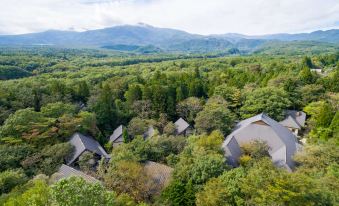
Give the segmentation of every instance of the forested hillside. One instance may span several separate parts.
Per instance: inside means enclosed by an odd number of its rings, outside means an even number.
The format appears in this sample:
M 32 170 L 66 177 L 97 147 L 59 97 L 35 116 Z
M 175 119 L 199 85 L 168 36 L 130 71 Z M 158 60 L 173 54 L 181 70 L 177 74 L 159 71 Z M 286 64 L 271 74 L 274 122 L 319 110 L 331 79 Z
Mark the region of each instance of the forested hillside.
M 297 49 L 290 49 L 296 45 L 292 43 L 281 51 L 271 46 L 251 55 L 244 56 L 210 53 L 202 55 L 166 54 L 143 55 L 103 50 L 53 48 L 49 47 L 23 48 L 0 48 L 0 205 L 143 205 L 194 206 L 259 205 L 339 205 L 339 55 L 337 47 L 325 45 L 311 47 L 299 43 Z M 275 166 L 270 159 L 266 145 L 256 142 L 243 146 L 238 168 L 232 168 L 226 162 L 221 146 L 226 136 L 230 134 L 237 122 L 263 112 L 278 122 L 283 120 L 287 109 L 306 112 L 307 122 L 298 139 L 303 148 L 293 157 L 296 165 L 292 172 Z M 93 163 L 95 153 L 85 152 L 79 157 L 78 169 L 97 180 L 94 184 L 79 177 L 57 180 L 54 175 L 75 150 L 68 141 L 75 132 L 90 136 L 99 142 L 110 156 L 109 160 L 100 159 L 98 163 Z M 159 188 L 159 180 L 155 181 L 145 168 L 150 161 L 166 166 L 172 175 L 166 184 Z M 187 135 L 177 135 L 174 123 L 180 117 L 188 122 L 193 131 Z M 123 141 L 117 148 L 108 140 L 118 125 L 124 125 Z M 152 126 L 155 134 L 145 139 L 145 132 Z M 194 42 L 198 50 L 200 42 Z
M 247 54 L 262 49 L 262 46 L 271 46 L 277 49 L 277 44 L 282 43 L 287 44 L 290 48 L 289 44 L 295 44 L 299 45 L 306 44 L 312 44 L 312 46 L 320 47 L 327 51 L 327 47 L 338 48 L 339 38 L 339 30 L 316 31 L 311 33 L 287 34 L 279 34 L 256 36 L 251 36 L 239 34 L 201 35 L 193 34 L 180 30 L 154 27 L 149 25 L 141 24 L 136 25 L 123 25 L 79 32 L 72 31 L 49 30 L 44 32 L 15 35 L 0 35 L 0 45 L 5 46 L 32 46 L 43 45 L 79 48 L 103 48 L 117 51 L 132 52 L 141 54 L 173 52 L 174 53 L 198 53 L 202 54 L 211 52 L 236 54 L 243 53 Z

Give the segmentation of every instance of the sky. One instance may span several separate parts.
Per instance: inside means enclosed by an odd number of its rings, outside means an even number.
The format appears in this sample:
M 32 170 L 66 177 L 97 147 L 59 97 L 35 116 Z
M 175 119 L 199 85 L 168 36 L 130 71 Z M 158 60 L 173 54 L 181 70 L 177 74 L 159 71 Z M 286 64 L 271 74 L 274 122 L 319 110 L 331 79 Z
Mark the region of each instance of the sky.
M 291 33 L 308 32 L 321 29 L 323 30 L 339 28 L 339 0 L 0 0 L 0 34 L 19 34 L 45 31 L 50 29 L 83 31 L 127 24 L 135 25 L 141 22 L 156 27 L 180 29 L 191 33 L 204 34 L 240 33 L 254 35 L 280 33 Z

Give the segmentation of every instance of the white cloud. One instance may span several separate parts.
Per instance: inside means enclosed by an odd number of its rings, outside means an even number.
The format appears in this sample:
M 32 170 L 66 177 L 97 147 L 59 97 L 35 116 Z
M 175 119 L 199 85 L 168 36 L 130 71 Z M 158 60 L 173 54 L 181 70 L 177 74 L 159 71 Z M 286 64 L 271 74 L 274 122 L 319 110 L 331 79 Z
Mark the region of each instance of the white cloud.
M 309 31 L 318 29 L 339 28 L 339 0 L 333 0 L 220 0 L 105 0 L 0 0 L 0 34 L 13 34 L 33 32 L 55 29 L 68 30 L 72 28 L 79 31 L 89 29 L 102 28 L 122 24 L 134 24 L 141 22 L 160 27 L 165 27 L 181 29 L 193 33 L 206 34 L 235 32 L 249 34 L 259 34 Z

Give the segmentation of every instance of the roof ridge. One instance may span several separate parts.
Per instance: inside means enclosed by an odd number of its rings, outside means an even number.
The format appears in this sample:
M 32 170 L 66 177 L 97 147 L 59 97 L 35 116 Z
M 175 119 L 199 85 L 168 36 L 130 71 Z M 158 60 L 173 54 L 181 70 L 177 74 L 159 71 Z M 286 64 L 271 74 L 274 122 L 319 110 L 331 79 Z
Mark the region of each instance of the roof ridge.
M 292 121 L 293 120 L 300 128 L 301 126 L 297 120 L 296 121 L 296 117 L 295 119 L 292 115 L 288 115 L 290 118 L 291 116 Z
M 121 124 L 116 128 L 115 129 L 111 135 L 109 137 L 109 141 L 112 142 L 113 142 L 118 139 L 119 136 L 113 137 L 112 139 L 113 134 L 114 136 L 117 131 L 118 133 L 118 130 L 121 126 L 121 134 L 123 134 L 124 125 Z
M 62 164 L 60 168 L 64 167 L 68 168 L 73 171 L 77 173 L 79 173 L 84 176 L 95 181 L 99 181 L 99 180 L 85 173 L 80 170 L 78 170 L 72 167 L 65 164 Z
M 77 134 L 79 138 L 81 143 L 84 148 L 85 150 L 86 148 L 86 147 L 80 135 L 81 134 L 82 135 L 81 133 L 76 132 L 76 136 Z M 85 135 L 83 135 L 83 136 L 84 136 Z

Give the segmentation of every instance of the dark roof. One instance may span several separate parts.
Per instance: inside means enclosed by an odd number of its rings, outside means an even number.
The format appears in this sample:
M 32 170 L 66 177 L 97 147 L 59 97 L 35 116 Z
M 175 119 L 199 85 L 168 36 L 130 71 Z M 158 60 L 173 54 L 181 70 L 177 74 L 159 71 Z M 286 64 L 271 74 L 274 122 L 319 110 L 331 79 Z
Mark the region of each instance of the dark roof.
M 286 110 L 286 115 L 285 119 L 280 122 L 283 126 L 296 129 L 300 129 L 305 126 L 306 115 L 305 113 L 301 111 L 291 110 Z
M 115 142 L 118 138 L 122 136 L 123 132 L 123 125 L 120 125 L 120 126 L 116 128 L 111 136 L 110 135 L 109 142 Z
M 190 127 L 190 125 L 182 118 L 180 118 L 174 123 L 176 127 L 176 131 L 177 135 L 179 135 L 185 131 L 186 129 Z
M 100 181 L 96 179 L 95 178 L 88 175 L 84 173 L 69 166 L 63 164 L 59 169 L 57 173 L 53 174 L 53 175 L 56 179 L 56 181 L 58 181 L 64 178 L 68 178 L 74 176 L 80 177 L 82 178 L 88 182 L 93 182 L 91 183 L 98 182 Z
M 241 145 L 257 140 L 266 142 L 270 149 L 269 153 L 272 159 L 275 164 L 290 168 L 294 168 L 294 163 L 292 157 L 296 151 L 297 142 L 296 138 L 292 132 L 288 129 L 277 122 L 271 118 L 264 114 L 260 114 L 242 121 L 238 123 L 232 133 L 228 135 L 222 146 L 229 161 L 233 166 L 236 166 L 238 158 L 241 156 Z
M 101 146 L 98 142 L 91 137 L 88 137 L 84 135 L 79 133 L 74 133 L 69 142 L 74 146 L 74 151 L 73 155 L 67 163 L 68 165 L 73 163 L 85 150 L 89 151 L 104 157 L 106 158 L 110 158 L 108 154 L 106 152 Z

